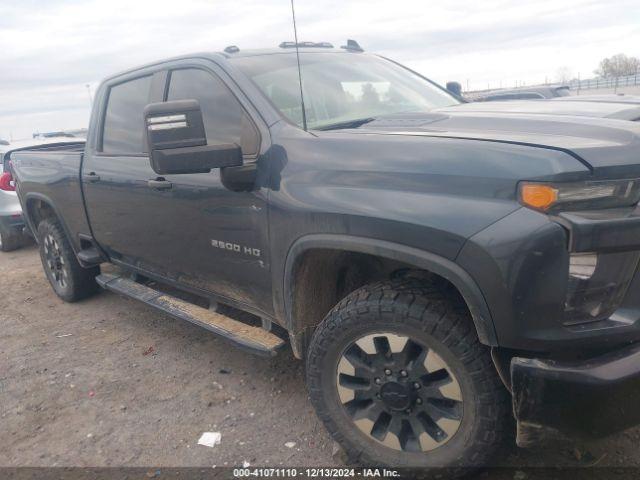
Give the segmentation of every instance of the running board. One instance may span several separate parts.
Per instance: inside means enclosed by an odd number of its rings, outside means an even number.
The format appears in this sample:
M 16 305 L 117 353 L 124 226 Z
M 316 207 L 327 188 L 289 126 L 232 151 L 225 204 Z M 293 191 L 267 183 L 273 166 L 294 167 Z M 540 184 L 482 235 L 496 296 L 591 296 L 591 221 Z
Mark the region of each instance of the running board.
M 252 353 L 264 356 L 274 356 L 284 344 L 284 340 L 260 327 L 255 327 L 193 304 L 136 282 L 129 278 L 104 273 L 97 276 L 96 281 L 103 288 L 140 301 L 173 317 L 191 322 L 204 328 L 228 340 L 237 346 Z

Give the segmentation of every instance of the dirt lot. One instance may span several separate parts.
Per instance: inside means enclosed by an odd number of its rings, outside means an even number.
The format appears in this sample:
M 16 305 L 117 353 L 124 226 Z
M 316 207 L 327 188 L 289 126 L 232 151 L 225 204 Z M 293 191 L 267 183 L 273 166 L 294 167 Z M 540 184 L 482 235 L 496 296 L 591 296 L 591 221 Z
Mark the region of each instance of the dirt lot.
M 0 466 L 208 466 L 241 465 L 245 461 L 258 466 L 325 466 L 340 465 L 332 455 L 332 443 L 314 414 L 304 389 L 303 366 L 288 350 L 271 360 L 245 354 L 198 327 L 168 318 L 139 303 L 104 292 L 89 300 L 75 304 L 64 304 L 52 292 L 43 275 L 35 246 L 0 255 Z M 640 466 L 637 450 L 640 428 L 590 445 L 553 447 L 529 451 L 515 449 L 507 454 L 506 464 L 517 467 L 575 465 Z M 222 443 L 213 448 L 196 445 L 204 431 L 220 431 Z

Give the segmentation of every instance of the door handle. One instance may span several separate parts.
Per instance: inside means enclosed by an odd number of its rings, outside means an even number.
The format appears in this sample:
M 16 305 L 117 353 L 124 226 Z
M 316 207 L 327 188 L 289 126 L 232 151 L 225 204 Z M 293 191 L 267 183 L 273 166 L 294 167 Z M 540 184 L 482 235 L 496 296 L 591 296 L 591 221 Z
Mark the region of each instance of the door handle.
M 160 178 L 153 180 L 148 180 L 148 186 L 151 188 L 159 190 L 167 190 L 172 188 L 172 183 L 160 177 Z
M 90 183 L 95 183 L 99 181 L 100 181 L 100 176 L 98 176 L 95 172 L 91 172 L 88 174 L 83 175 L 83 181 Z

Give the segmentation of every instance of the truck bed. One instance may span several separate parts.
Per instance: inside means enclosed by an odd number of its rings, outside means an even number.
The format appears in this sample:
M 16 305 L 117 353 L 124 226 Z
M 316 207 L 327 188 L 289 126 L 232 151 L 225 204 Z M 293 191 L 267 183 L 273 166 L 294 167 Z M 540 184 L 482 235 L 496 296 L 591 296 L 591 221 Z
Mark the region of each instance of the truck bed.
M 74 250 L 80 251 L 80 234 L 91 234 L 85 212 L 80 179 L 80 173 L 85 141 L 76 142 L 50 144 L 17 150 L 9 153 L 8 159 L 12 164 L 12 169 L 14 177 L 19 180 L 19 188 L 27 193 L 22 197 L 23 209 L 38 208 L 39 201 L 43 200 L 55 206 L 57 217 L 66 223 L 62 224 L 68 233 L 73 232 L 78 234 L 69 236 Z
M 6 170 L 6 165 L 13 156 L 19 152 L 31 151 L 46 152 L 55 151 L 80 152 L 84 152 L 85 140 L 77 140 L 66 142 L 47 143 L 39 145 L 33 145 L 14 148 L 11 146 L 6 147 L 6 152 L 2 152 L 2 168 Z

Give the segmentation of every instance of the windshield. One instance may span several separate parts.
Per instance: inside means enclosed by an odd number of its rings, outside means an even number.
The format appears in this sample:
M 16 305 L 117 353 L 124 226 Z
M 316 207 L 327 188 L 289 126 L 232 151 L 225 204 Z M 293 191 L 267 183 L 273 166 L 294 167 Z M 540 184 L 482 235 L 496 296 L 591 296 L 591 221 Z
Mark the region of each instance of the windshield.
M 341 53 L 301 53 L 300 57 L 307 124 L 310 129 L 335 128 L 357 121 L 361 124 L 378 116 L 404 112 L 425 112 L 436 108 L 454 105 L 460 102 L 438 87 L 406 69 L 382 58 L 368 55 Z M 267 55 L 235 58 L 231 61 L 243 72 L 250 77 L 278 109 L 293 123 L 302 126 L 302 114 L 298 73 L 295 54 L 273 54 Z

